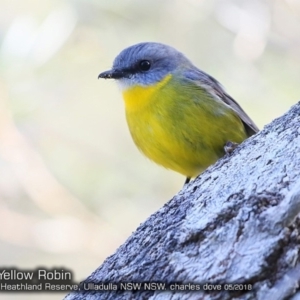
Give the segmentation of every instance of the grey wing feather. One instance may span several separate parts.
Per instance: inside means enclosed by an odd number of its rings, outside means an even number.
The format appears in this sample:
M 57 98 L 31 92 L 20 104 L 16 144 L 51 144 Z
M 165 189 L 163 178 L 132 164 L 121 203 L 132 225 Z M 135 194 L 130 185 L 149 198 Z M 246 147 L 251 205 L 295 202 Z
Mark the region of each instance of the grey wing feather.
M 249 136 L 253 135 L 259 131 L 259 129 L 252 120 L 235 100 L 226 93 L 220 83 L 212 77 L 204 72 L 198 69 L 191 69 L 184 73 L 186 78 L 193 80 L 195 83 L 204 88 L 210 88 L 214 91 L 215 95 L 212 95 L 217 97 L 232 108 L 238 115 L 244 124 L 246 131 Z

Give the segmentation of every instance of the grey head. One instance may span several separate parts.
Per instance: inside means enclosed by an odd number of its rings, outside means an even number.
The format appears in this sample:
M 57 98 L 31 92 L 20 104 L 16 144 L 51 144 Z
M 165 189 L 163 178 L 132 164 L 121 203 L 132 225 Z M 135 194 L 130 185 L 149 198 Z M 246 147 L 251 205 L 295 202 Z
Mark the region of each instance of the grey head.
M 115 79 L 120 83 L 121 87 L 126 88 L 137 85 L 147 86 L 155 83 L 163 79 L 168 74 L 179 68 L 186 66 L 192 67 L 192 65 L 184 55 L 170 46 L 159 43 L 149 42 L 141 43 L 129 47 L 125 49 L 115 58 L 112 69 L 104 72 L 99 75 L 98 78 Z

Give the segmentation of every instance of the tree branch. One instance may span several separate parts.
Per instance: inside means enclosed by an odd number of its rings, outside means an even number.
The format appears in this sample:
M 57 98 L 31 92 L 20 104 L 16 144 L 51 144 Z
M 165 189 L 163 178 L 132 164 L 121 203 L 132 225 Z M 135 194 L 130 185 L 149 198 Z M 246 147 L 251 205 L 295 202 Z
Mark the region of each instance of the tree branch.
M 69 294 L 66 300 L 91 299 L 251 299 L 290 299 L 296 292 L 300 278 L 299 250 L 300 238 L 298 230 L 300 221 L 297 216 L 300 211 L 300 102 L 287 113 L 274 121 L 257 134 L 247 140 L 235 149 L 233 153 L 222 158 L 214 165 L 210 167 L 194 181 L 185 187 L 170 201 L 141 225 L 131 237 L 85 281 L 92 282 L 158 282 L 169 283 L 174 282 L 203 284 L 223 284 L 222 291 L 213 292 L 201 291 L 174 291 L 168 290 L 163 292 L 155 290 L 137 291 L 85 291 Z M 232 291 L 224 290 L 224 285 L 229 283 L 251 284 L 242 290 Z

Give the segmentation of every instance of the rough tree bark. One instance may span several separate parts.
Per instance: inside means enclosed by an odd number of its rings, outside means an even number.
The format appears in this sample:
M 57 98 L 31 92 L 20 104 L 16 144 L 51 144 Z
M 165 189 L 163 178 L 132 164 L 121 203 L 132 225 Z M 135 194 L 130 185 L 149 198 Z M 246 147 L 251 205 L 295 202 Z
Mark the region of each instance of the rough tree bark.
M 230 291 L 226 290 L 210 292 L 204 291 L 156 291 L 85 291 L 69 294 L 66 300 L 99 299 L 255 299 L 270 299 L 274 300 L 287 299 L 300 299 L 300 292 L 297 292 L 300 279 L 299 248 L 300 244 L 299 226 L 300 220 L 297 216 L 300 211 L 300 102 L 287 113 L 274 121 L 257 134 L 238 146 L 231 155 L 226 155 L 203 173 L 194 181 L 184 188 L 170 201 L 141 225 L 124 244 L 97 269 L 86 281 L 93 282 L 166 282 L 226 284 L 231 283 L 247 284 L 242 290 Z

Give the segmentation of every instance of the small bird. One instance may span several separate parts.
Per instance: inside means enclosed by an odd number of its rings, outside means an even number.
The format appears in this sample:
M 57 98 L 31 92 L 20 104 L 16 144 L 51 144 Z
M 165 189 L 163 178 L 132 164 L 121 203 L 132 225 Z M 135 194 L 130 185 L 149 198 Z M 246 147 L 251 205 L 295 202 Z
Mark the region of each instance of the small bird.
M 147 42 L 134 45 L 125 49 L 115 58 L 112 69 L 101 73 L 97 78 L 116 79 L 122 92 L 125 104 L 126 117 L 131 135 L 137 147 L 149 158 L 158 164 L 182 174 L 186 176 L 186 184 L 225 154 L 226 145 L 233 145 L 240 143 L 248 137 L 258 132 L 258 128 L 237 102 L 226 93 L 221 85 L 212 77 L 196 67 L 181 53 L 172 47 L 160 43 Z

